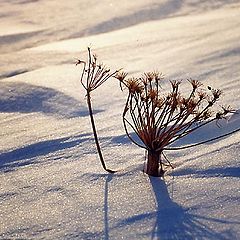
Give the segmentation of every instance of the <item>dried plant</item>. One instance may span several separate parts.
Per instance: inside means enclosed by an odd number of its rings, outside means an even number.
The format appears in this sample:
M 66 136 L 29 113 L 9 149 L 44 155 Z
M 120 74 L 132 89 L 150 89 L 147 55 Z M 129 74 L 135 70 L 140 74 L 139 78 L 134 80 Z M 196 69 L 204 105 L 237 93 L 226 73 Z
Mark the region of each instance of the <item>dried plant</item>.
M 214 89 L 210 87 L 204 88 L 202 84 L 198 81 L 193 79 L 187 79 L 192 89 L 186 94 L 181 94 L 180 87 L 183 81 L 175 80 L 169 80 L 170 90 L 166 93 L 162 88 L 163 75 L 158 71 L 144 73 L 141 77 L 137 78 L 133 77 L 127 78 L 128 73 L 118 70 L 112 72 L 102 64 L 98 64 L 96 55 L 92 54 L 90 48 L 88 48 L 88 61 L 77 60 L 76 65 L 83 65 L 80 81 L 83 87 L 86 91 L 87 104 L 89 109 L 90 120 L 99 157 L 102 165 L 105 170 L 112 173 L 116 172 L 107 168 L 103 158 L 97 134 L 93 113 L 91 99 L 91 92 L 95 90 L 113 76 L 119 80 L 121 89 L 125 88 L 128 90 L 128 94 L 122 117 L 125 130 L 127 135 L 133 143 L 140 147 L 145 149 L 147 153 L 147 157 L 144 171 L 148 174 L 154 176 L 163 176 L 167 166 L 174 168 L 164 153 L 165 150 L 178 150 L 196 146 L 207 142 L 212 141 L 239 131 L 240 128 L 226 134 L 204 141 L 180 147 L 173 147 L 170 145 L 198 129 L 214 121 L 218 124 L 219 120 L 224 118 L 227 114 L 236 112 L 229 106 L 220 108 L 217 103 L 221 96 L 222 91 L 218 89 Z M 137 139 L 130 132 L 136 133 Z
M 182 95 L 180 88 L 182 81 L 175 80 L 170 82 L 170 92 L 165 93 L 161 87 L 161 83 L 163 80 L 163 75 L 158 72 L 152 72 L 144 73 L 140 78 L 130 78 L 126 79 L 127 74 L 123 72 L 119 72 L 114 76 L 120 81 L 121 86 L 125 86 L 128 90 L 128 95 L 123 114 L 123 122 L 126 133 L 133 143 L 147 150 L 147 163 L 144 171 L 148 174 L 154 176 L 163 176 L 165 171 L 164 164 L 173 167 L 163 152 L 165 150 L 171 150 L 168 146 L 196 130 L 214 121 L 224 118 L 228 113 L 234 112 L 230 107 L 224 108 L 215 112 L 213 109 L 222 94 L 222 90 L 209 88 L 203 90 L 202 85 L 199 81 L 191 79 L 188 80 L 191 86 L 191 91 L 187 95 Z M 129 132 L 133 130 L 140 141 L 136 140 Z
M 94 119 L 93 115 L 93 111 L 91 101 L 91 92 L 98 88 L 99 87 L 109 79 L 114 76 L 119 72 L 119 70 L 112 72 L 102 64 L 98 64 L 96 55 L 91 53 L 91 49 L 89 47 L 88 49 L 88 61 L 86 62 L 81 60 L 77 60 L 76 65 L 82 65 L 83 67 L 81 76 L 80 81 L 83 87 L 86 91 L 87 104 L 88 106 L 90 118 L 91 123 L 95 141 L 99 157 L 103 168 L 107 171 L 111 173 L 112 173 L 116 172 L 107 168 L 102 154 L 101 149 L 98 138 Z

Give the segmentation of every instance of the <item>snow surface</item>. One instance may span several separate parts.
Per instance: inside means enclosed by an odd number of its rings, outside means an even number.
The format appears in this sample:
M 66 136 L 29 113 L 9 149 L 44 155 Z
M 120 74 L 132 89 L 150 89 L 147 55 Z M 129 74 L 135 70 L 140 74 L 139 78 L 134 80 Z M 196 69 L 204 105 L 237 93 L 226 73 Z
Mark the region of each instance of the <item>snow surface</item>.
M 79 83 L 80 68 L 74 66 L 75 58 L 86 59 L 86 46 L 91 46 L 101 60 L 113 69 L 123 68 L 132 75 L 137 76 L 146 71 L 158 70 L 164 73 L 167 79 L 195 78 L 215 88 L 221 88 L 224 92 L 223 102 L 239 111 L 240 105 L 240 2 L 236 0 L 195 1 L 153 0 L 145 1 L 77 0 L 67 1 L 1 0 L 0 15 L 0 136 L 0 239 L 162 239 L 232 239 L 240 239 L 240 153 L 240 132 L 196 148 L 179 151 L 166 152 L 176 169 L 166 172 L 165 179 L 151 178 L 142 173 L 144 152 L 129 141 L 125 135 L 121 120 L 125 96 L 120 90 L 116 80 L 111 80 L 95 92 L 92 97 L 96 122 L 103 152 L 108 168 L 120 170 L 114 175 L 104 173 L 97 156 L 88 116 L 85 94 Z M 180 144 L 188 144 L 219 135 L 238 128 L 240 124 L 240 115 L 236 114 L 225 121 L 220 122 L 222 129 L 212 124 L 183 140 Z

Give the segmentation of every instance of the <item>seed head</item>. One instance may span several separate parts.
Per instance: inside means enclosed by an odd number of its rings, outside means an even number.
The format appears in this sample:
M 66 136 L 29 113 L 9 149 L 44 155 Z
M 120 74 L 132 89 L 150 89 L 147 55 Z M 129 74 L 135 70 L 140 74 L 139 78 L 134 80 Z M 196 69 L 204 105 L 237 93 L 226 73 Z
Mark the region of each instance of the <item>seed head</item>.
M 197 94 L 198 96 L 200 101 L 207 98 L 207 93 L 203 91 L 198 91 Z
M 157 90 L 153 89 L 151 89 L 150 91 L 149 89 L 148 96 L 152 101 L 155 101 L 157 99 L 158 95 L 158 94 Z
M 154 77 L 155 79 L 155 74 L 152 72 L 146 72 L 148 73 L 144 73 L 144 78 L 149 82 L 153 81 Z
M 115 75 L 114 77 L 120 81 L 121 82 L 123 82 L 126 77 L 126 76 L 129 74 L 123 71 L 118 71 Z
M 173 90 L 179 89 L 178 88 L 178 87 L 181 83 L 183 81 L 179 80 L 170 80 L 170 82 L 172 86 Z
M 202 86 L 202 83 L 197 80 L 192 79 L 188 79 L 188 80 L 191 84 L 193 88 L 194 91 L 201 86 Z
M 213 95 L 214 100 L 218 100 L 220 96 L 222 93 L 223 92 L 219 89 L 213 89 L 211 90 Z
M 131 93 L 140 93 L 140 94 L 142 93 L 144 88 L 143 87 L 141 84 L 141 83 L 138 78 L 131 78 L 126 81 L 126 85 Z

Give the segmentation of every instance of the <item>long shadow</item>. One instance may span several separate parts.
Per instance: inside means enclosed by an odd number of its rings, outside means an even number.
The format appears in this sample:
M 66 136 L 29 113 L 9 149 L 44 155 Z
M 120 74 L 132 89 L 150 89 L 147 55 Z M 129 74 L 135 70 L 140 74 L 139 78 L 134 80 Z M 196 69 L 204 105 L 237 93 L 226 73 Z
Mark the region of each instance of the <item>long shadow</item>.
M 0 112 L 15 112 L 26 113 L 39 112 L 43 113 L 47 115 L 54 115 L 67 118 L 83 117 L 88 115 L 88 109 L 84 106 L 82 106 L 80 102 L 73 98 L 63 93 L 51 88 L 43 87 L 29 84 L 25 83 L 9 82 L 0 82 Z
M 202 239 L 217 240 L 236 239 L 236 236 L 229 226 L 229 231 L 218 232 L 210 227 L 211 223 L 228 225 L 235 224 L 240 224 L 240 222 L 229 221 L 216 218 L 206 217 L 190 213 L 189 210 L 182 207 L 176 203 L 172 201 L 169 195 L 166 184 L 162 179 L 150 177 L 150 180 L 155 197 L 156 201 L 157 208 L 156 217 L 156 221 L 152 233 L 152 239 L 170 240 L 189 239 Z
M 108 174 L 106 177 L 105 185 L 104 198 L 104 238 L 105 240 L 109 240 L 109 220 L 108 211 L 109 213 L 108 198 L 109 186 L 108 186 L 111 181 L 113 176 L 112 174 Z
M 192 169 L 190 168 L 182 170 L 177 170 L 172 173 L 173 176 L 179 176 L 190 175 L 194 175 L 194 177 L 200 177 L 204 176 L 211 177 L 219 177 L 217 176 L 226 177 L 234 177 L 239 178 L 240 176 L 240 167 L 221 167 L 223 168 L 217 167 L 219 168 L 215 168 L 203 170 Z
M 103 211 L 103 218 L 104 228 L 103 230 L 101 239 L 108 240 L 110 239 L 109 235 L 110 229 L 112 229 L 113 228 L 109 226 L 109 186 L 111 182 L 114 177 L 120 177 L 126 174 L 126 173 L 111 174 L 107 173 L 101 174 L 103 173 L 97 174 L 90 173 L 86 173 L 81 176 L 81 180 L 83 178 L 89 181 L 95 181 L 100 179 L 101 178 L 105 180 L 104 189 Z
M 56 139 L 44 141 L 36 143 L 4 153 L 0 154 L 0 171 L 4 171 L 4 172 L 13 170 L 15 168 L 28 165 L 34 163 L 34 158 L 58 151 L 76 146 L 85 141 L 87 141 L 91 138 L 91 134 L 81 134 L 81 135 L 73 137 L 67 137 Z

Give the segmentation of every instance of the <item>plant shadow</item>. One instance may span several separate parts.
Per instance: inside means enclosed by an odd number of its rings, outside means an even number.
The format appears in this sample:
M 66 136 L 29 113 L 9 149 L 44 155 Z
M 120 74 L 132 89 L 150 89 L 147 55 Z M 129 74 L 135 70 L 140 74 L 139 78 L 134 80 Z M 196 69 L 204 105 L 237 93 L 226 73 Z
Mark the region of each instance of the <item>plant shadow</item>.
M 232 220 L 211 217 L 194 214 L 191 209 L 185 208 L 173 201 L 169 194 L 167 186 L 163 179 L 154 177 L 150 177 L 150 183 L 154 196 L 156 205 L 156 209 L 152 211 L 130 216 L 117 221 L 117 222 L 109 218 L 109 205 L 111 205 L 111 200 L 109 197 L 112 182 L 116 177 L 123 176 L 127 173 L 113 174 L 106 173 L 102 174 L 94 174 L 85 174 L 84 178 L 88 179 L 88 181 L 97 181 L 101 178 L 104 182 L 103 189 L 104 198 L 103 199 L 103 230 L 101 235 L 103 239 L 107 240 L 111 239 L 111 229 L 114 232 L 125 231 L 131 229 L 131 226 L 141 226 L 141 224 L 148 224 L 150 230 L 144 231 L 142 233 L 136 232 L 134 233 L 136 238 L 143 239 L 175 240 L 192 240 L 196 239 L 201 240 L 227 240 L 238 239 L 233 228 L 240 224 L 240 222 Z M 114 187 L 114 182 L 112 186 Z
M 234 177 L 239 178 L 240 176 L 240 167 L 236 166 L 232 167 L 220 167 L 208 169 L 202 170 L 193 169 L 191 168 L 174 171 L 172 174 L 174 176 L 182 176 L 189 175 L 193 176 L 197 178 L 201 178 L 207 175 L 209 177 L 220 177 L 218 176 L 225 177 Z
M 231 221 L 215 218 L 202 216 L 190 213 L 189 210 L 184 208 L 176 203 L 170 198 L 167 187 L 165 181 L 159 178 L 150 177 L 150 180 L 155 197 L 157 210 L 155 214 L 156 215 L 156 219 L 154 227 L 153 227 L 151 239 L 166 239 L 170 240 L 185 239 L 210 239 L 214 240 L 217 239 L 221 240 L 232 239 L 237 239 L 234 233 L 229 227 L 229 230 L 220 232 L 216 231 L 210 227 L 211 223 L 228 225 L 235 224 L 240 224 L 240 222 Z
M 13 112 L 26 113 L 39 112 L 43 113 L 47 115 L 54 115 L 58 117 L 72 118 L 77 117 L 84 117 L 88 115 L 88 111 L 86 107 L 82 106 L 80 102 L 74 98 L 69 96 L 64 93 L 51 88 L 33 85 L 25 83 L 7 82 L 0 82 L 0 112 L 5 112 L 9 113 Z M 94 111 L 95 113 L 100 111 Z
M 109 215 L 108 217 L 109 210 L 109 206 L 108 208 L 109 204 L 108 195 L 109 189 L 109 185 L 113 177 L 113 174 L 107 174 L 105 182 L 104 197 L 104 210 L 103 208 L 104 212 L 104 238 L 105 240 L 109 240 Z
M 0 155 L 0 171 L 7 172 L 12 171 L 16 168 L 23 166 L 26 166 L 35 163 L 35 157 L 44 156 L 50 153 L 53 153 L 62 150 L 71 148 L 76 146 L 86 141 L 90 140 L 91 136 L 90 134 L 80 134 L 80 135 L 73 137 L 66 137 L 55 139 L 43 141 L 31 144 L 8 152 L 2 153 Z

